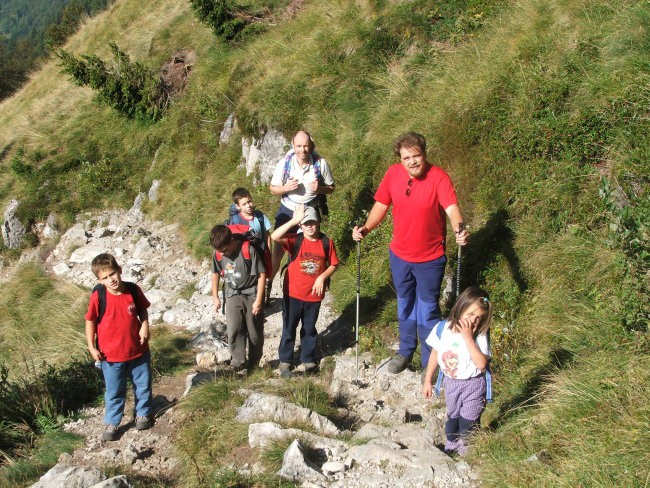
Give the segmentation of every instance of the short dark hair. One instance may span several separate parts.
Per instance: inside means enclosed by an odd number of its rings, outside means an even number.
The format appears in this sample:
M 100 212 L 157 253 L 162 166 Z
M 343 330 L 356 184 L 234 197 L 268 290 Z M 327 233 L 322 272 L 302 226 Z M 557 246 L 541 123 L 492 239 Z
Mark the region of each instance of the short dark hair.
M 217 225 L 212 228 L 210 235 L 210 243 L 213 248 L 217 250 L 222 250 L 229 245 L 232 240 L 232 233 L 230 229 L 225 225 Z
M 113 255 L 107 253 L 103 253 L 98 255 L 92 260 L 91 265 L 91 269 L 97 278 L 99 273 L 99 272 L 106 269 L 115 270 L 119 270 L 119 265 Z
M 424 156 L 426 153 L 426 141 L 425 137 L 421 134 L 413 132 L 408 132 L 400 135 L 397 139 L 394 144 L 394 153 L 399 157 L 401 156 L 400 151 L 403 148 L 407 148 L 418 147 Z
M 236 188 L 232 194 L 232 199 L 235 204 L 238 204 L 239 200 L 243 198 L 250 198 L 252 199 L 251 193 L 245 188 L 242 187 Z
M 486 292 L 477 286 L 470 286 L 460 294 L 449 315 L 450 328 L 455 328 L 466 309 L 478 301 L 482 309 L 487 312 L 480 322 L 474 335 L 479 335 L 486 334 L 492 317 L 492 305 Z

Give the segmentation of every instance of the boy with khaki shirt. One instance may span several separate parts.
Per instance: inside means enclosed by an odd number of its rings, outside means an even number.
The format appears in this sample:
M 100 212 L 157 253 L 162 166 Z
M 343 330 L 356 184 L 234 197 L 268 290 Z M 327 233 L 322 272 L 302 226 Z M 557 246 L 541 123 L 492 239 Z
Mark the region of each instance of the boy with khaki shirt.
M 224 281 L 226 323 L 229 349 L 231 354 L 231 367 L 236 373 L 246 368 L 250 370 L 258 367 L 262 355 L 264 338 L 262 309 L 266 279 L 266 275 L 262 258 L 249 241 L 242 240 L 225 225 L 217 225 L 211 230 L 210 243 L 214 249 L 212 275 L 212 296 L 216 312 L 220 311 L 222 304 L 219 294 L 219 285 L 222 277 Z M 248 362 L 245 358 L 248 345 Z

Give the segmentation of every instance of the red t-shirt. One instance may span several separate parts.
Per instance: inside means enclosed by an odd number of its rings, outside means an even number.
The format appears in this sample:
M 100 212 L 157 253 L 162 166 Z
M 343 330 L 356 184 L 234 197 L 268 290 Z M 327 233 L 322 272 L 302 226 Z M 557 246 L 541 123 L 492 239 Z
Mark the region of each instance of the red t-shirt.
M 97 333 L 99 348 L 109 362 L 126 362 L 141 356 L 149 349 L 148 342 L 141 346 L 139 334 L 141 324 L 138 318 L 138 309 L 141 313 L 151 305 L 138 285 L 137 299 L 138 303 L 137 308 L 132 296 L 126 289 L 119 295 L 114 295 L 106 290 L 106 309 L 101 321 L 97 328 Z M 97 321 L 99 306 L 98 292 L 94 291 L 90 298 L 88 310 L 85 316 L 86 320 Z
M 457 203 L 456 193 L 449 175 L 441 167 L 431 166 L 422 179 L 411 178 L 402 164 L 398 163 L 389 167 L 374 197 L 376 201 L 388 205 L 393 205 L 393 238 L 389 247 L 395 255 L 408 262 L 425 262 L 444 256 L 444 241 L 446 233 L 446 208 Z M 410 189 L 409 196 L 406 192 Z
M 293 298 L 308 302 L 317 302 L 322 301 L 323 297 L 312 293 L 312 288 L 317 277 L 327 269 L 324 248 L 321 240 L 311 241 L 304 237 L 299 252 L 295 259 L 289 265 L 287 270 L 289 283 L 289 296 Z M 336 254 L 335 246 L 331 238 L 329 241 L 329 265 L 338 265 L 339 261 Z M 288 237 L 284 249 L 291 254 L 294 250 L 296 238 L 296 234 Z

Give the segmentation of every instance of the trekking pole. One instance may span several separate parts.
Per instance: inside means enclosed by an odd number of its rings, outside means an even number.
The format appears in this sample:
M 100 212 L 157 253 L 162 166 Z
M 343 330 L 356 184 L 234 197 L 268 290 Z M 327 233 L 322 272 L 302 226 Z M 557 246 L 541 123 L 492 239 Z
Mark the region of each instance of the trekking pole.
M 357 241 L 357 266 L 356 289 L 356 316 L 355 339 L 355 356 L 356 360 L 355 377 L 355 382 L 358 386 L 359 382 L 359 377 L 358 379 L 359 371 L 358 355 L 359 345 L 359 324 L 360 302 L 360 279 L 361 275 L 360 270 L 361 263 L 360 258 L 360 241 Z
M 456 299 L 460 295 L 461 281 L 461 260 L 462 246 L 458 244 L 458 260 L 457 264 L 456 285 Z M 464 223 L 458 223 L 458 235 L 464 230 Z

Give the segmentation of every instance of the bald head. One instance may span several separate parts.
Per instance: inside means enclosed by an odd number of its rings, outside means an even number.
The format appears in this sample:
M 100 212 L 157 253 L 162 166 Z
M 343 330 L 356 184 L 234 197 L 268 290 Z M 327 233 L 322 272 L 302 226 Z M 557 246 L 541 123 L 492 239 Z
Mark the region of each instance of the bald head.
M 301 130 L 297 132 L 294 136 L 292 140 L 292 144 L 297 158 L 301 164 L 307 164 L 309 161 L 309 157 L 314 148 L 314 144 L 312 139 L 309 133 Z

